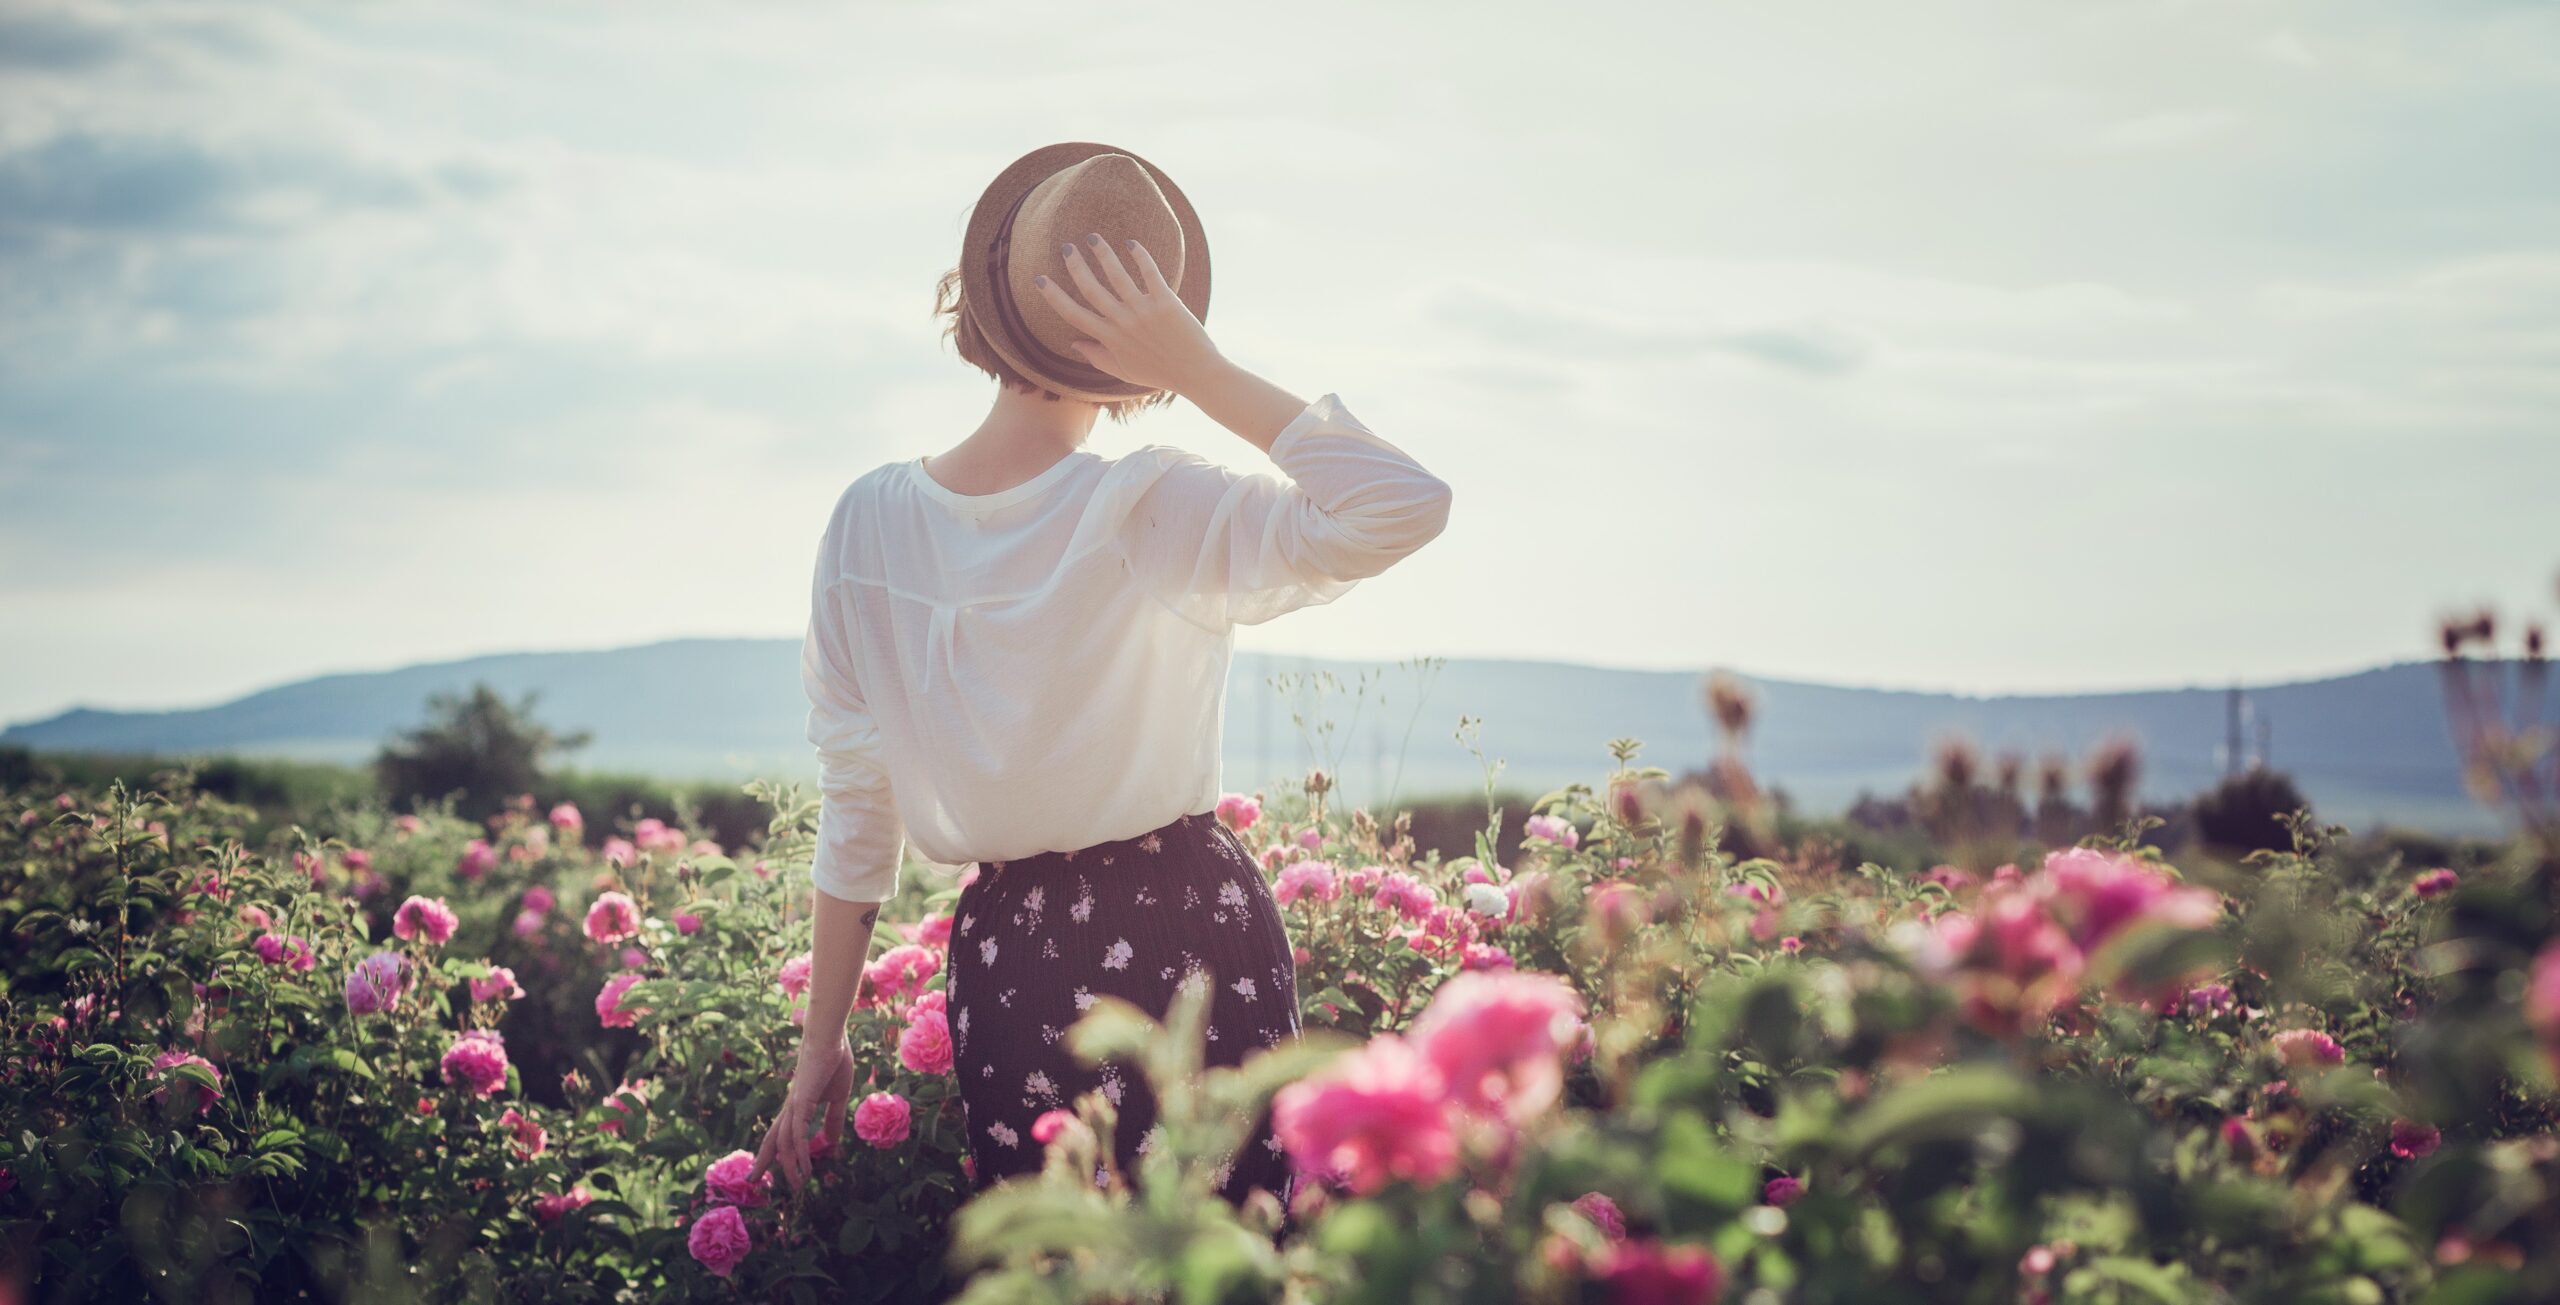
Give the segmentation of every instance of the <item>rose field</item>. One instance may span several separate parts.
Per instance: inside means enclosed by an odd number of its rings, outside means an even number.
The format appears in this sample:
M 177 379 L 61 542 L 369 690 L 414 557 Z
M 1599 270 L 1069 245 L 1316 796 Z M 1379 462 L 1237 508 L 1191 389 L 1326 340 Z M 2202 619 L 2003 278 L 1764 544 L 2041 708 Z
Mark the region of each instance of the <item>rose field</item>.
M 255 812 L 185 783 L 0 791 L 0 928 L 7 940 L 0 1074 L 0 1212 L 18 1300 L 1505 1301 L 2533 1301 L 2560 1298 L 2560 776 L 2544 731 L 2503 728 L 2482 695 L 2540 692 L 2541 660 L 2469 662 L 2453 631 L 2445 671 L 2478 789 L 2512 816 L 2513 837 L 2428 862 L 2304 817 L 2258 852 L 2161 854 L 2136 811 L 2049 845 L 1945 761 L 1937 783 L 1967 804 L 1907 865 L 1850 856 L 1817 829 L 1779 825 L 1740 760 L 1748 703 L 1723 699 L 1728 751 L 1698 779 L 1677 781 L 1620 739 L 1591 780 L 1486 818 L 1473 855 L 1418 854 L 1406 820 L 1332 807 L 1322 771 L 1287 791 L 1228 797 L 1218 813 L 1259 855 L 1298 949 L 1302 1039 L 1202 1073 L 1196 986 L 1164 1012 L 1102 998 L 1067 1034 L 1080 1055 L 1138 1064 L 1163 1099 L 1163 1127 L 1133 1173 L 1108 1164 L 1111 1103 L 1098 1091 L 1040 1120 L 1047 1171 L 971 1198 L 943 987 L 957 880 L 911 869 L 882 915 L 850 1031 L 863 1080 L 802 1190 L 748 1180 L 752 1150 L 784 1098 L 807 978 L 813 797 L 755 784 L 771 826 L 739 847 L 662 820 L 608 821 L 527 795 L 487 822 L 361 803 L 249 839 Z M 1215 1200 L 1213 1166 L 1264 1100 L 1298 1176 L 1294 1208 Z

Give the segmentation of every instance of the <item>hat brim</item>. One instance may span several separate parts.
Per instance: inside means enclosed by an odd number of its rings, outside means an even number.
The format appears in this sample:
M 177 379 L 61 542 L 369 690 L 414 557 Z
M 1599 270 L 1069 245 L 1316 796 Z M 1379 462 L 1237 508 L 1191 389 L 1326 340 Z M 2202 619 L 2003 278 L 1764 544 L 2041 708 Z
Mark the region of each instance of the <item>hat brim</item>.
M 1099 154 L 1123 153 L 1140 164 L 1156 184 L 1182 227 L 1184 239 L 1183 270 L 1175 292 L 1198 320 L 1206 321 L 1210 290 L 1210 262 L 1206 238 L 1197 213 L 1181 190 L 1160 168 L 1130 150 L 1093 142 L 1064 142 L 1037 148 L 1008 165 L 984 190 L 968 218 L 960 267 L 964 309 L 990 347 L 1021 377 L 1065 397 L 1087 402 L 1104 403 L 1152 395 L 1156 389 L 1121 381 L 1079 384 L 1062 381 L 995 323 L 995 315 L 978 311 L 991 295 L 1010 295 L 1010 289 L 992 275 L 992 242 L 1006 215 L 1028 191 L 1056 172 Z

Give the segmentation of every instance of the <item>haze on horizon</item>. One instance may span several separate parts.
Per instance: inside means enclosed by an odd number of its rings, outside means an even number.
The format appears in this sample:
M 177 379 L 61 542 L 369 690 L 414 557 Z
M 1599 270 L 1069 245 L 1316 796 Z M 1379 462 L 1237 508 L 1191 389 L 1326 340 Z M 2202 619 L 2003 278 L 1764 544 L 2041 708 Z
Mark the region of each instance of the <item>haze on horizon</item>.
M 326 672 L 697 635 L 797 637 L 818 525 L 844 483 L 877 464 L 946 448 L 982 417 L 992 387 L 941 344 L 929 307 L 977 191 L 1011 158 L 1053 139 L 1113 142 L 1164 166 L 1204 213 L 1217 275 L 1208 326 L 1228 354 L 1309 398 L 1328 392 L 1457 487 L 1451 526 L 1431 547 L 1337 602 L 1243 632 L 1239 646 L 1388 661 L 1422 652 L 1664 668 L 1721 665 L 1786 679 L 1990 694 L 2273 681 L 2427 657 L 2438 614 L 2493 603 L 2512 621 L 2553 613 L 2560 401 L 2560 9 L 2499 0 L 1774 6 L 1594 5 L 1560 43 L 1549 6 L 1302 4 L 1290 17 L 1149 5 L 887 4 L 828 12 L 656 6 L 5 3 L 0 35 L 0 723 L 72 707 L 187 707 Z M 1093 435 L 1103 456 L 1161 441 L 1269 471 L 1245 444 L 1181 405 Z

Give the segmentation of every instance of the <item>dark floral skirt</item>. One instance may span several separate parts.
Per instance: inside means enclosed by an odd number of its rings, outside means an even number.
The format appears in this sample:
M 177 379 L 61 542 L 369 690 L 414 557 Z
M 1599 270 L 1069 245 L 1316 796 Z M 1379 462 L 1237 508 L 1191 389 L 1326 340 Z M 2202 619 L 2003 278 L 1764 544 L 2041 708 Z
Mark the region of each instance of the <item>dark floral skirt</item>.
M 1213 985 L 1201 1061 L 1208 1066 L 1232 1065 L 1299 1032 L 1299 1008 L 1290 940 L 1264 875 L 1240 839 L 1207 810 L 1131 838 L 1008 861 L 981 863 L 955 908 L 946 996 L 977 1187 L 1041 1168 L 1044 1149 L 1032 1136 L 1033 1119 L 1099 1085 L 1119 1112 L 1113 1151 L 1125 1174 L 1156 1140 L 1154 1096 L 1133 1062 L 1109 1061 L 1091 1069 L 1076 1062 L 1062 1034 L 1101 995 L 1120 997 L 1162 1020 L 1182 985 Z M 1264 1107 L 1241 1149 L 1222 1165 L 1220 1195 L 1238 1204 L 1256 1187 L 1289 1202 L 1295 1184 Z

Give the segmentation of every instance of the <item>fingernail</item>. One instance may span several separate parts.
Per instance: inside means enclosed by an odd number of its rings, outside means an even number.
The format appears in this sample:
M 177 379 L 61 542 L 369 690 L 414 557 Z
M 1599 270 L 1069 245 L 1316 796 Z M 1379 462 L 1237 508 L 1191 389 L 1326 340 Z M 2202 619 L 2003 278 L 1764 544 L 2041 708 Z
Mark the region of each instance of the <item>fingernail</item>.
M 1035 286 L 1046 289 L 1049 283 L 1048 279 L 1045 275 L 1035 276 Z
M 1070 243 L 1062 243 L 1061 248 L 1062 256 L 1072 256 L 1074 252 L 1074 246 Z
M 1124 241 L 1124 247 L 1134 253 L 1138 248 L 1138 242 L 1133 238 Z
M 1097 233 L 1090 233 L 1088 237 L 1088 241 L 1097 248 L 1101 247 L 1103 243 L 1102 237 Z

